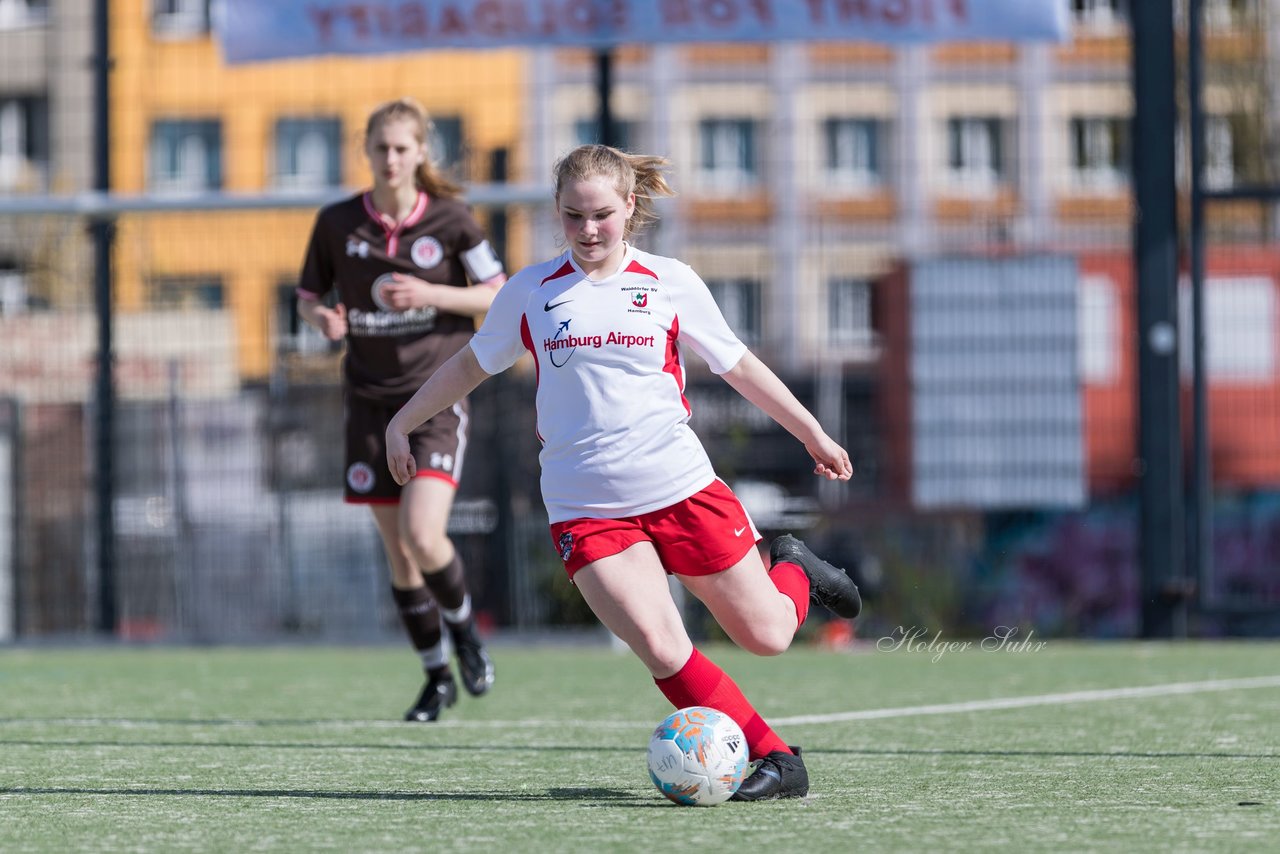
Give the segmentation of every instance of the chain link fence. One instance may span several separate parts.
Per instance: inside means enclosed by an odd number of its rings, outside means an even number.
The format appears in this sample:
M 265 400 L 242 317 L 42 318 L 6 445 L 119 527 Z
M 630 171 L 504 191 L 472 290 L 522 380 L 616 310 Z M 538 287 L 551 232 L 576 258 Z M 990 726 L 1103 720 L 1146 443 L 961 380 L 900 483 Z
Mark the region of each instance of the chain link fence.
M 731 324 L 851 450 L 858 475 L 845 487 L 816 482 L 802 448 L 691 358 L 688 394 L 694 426 L 767 535 L 794 529 L 860 577 L 870 602 L 860 632 L 909 624 L 959 633 L 1015 624 L 1045 635 L 1126 636 L 1138 632 L 1136 353 L 1132 246 L 1131 49 L 1124 1 L 1074 3 L 1070 44 L 626 46 L 615 50 L 611 110 L 624 147 L 671 156 L 676 190 L 644 248 L 683 258 L 703 276 Z M 599 135 L 594 57 L 589 50 L 502 50 L 224 66 L 210 28 L 209 3 L 104 3 L 110 38 L 109 128 L 99 137 L 92 125 L 94 30 L 87 3 L 21 0 L 0 5 L 0 641 L 87 637 L 214 642 L 302 639 L 365 641 L 397 635 L 380 544 L 367 512 L 342 504 L 340 352 L 298 321 L 292 296 L 310 224 L 320 201 L 358 190 L 368 179 L 358 137 L 369 109 L 393 96 L 414 95 L 433 113 L 440 163 L 462 181 L 511 270 L 559 252 L 548 180 L 553 157 Z M 1250 608 L 1196 613 L 1196 634 L 1273 632 L 1280 591 L 1280 266 L 1274 198 L 1217 199 L 1206 210 L 1206 359 L 1213 480 L 1211 567 L 1199 594 Z M 552 552 L 539 497 L 532 372 L 522 365 L 476 391 L 470 456 L 450 529 L 473 574 L 477 609 L 492 627 L 530 630 L 589 621 Z M 1275 180 L 1276 78 L 1277 18 L 1274 1 L 1209 3 L 1205 48 L 1206 175 L 1217 189 Z M 109 289 L 112 397 L 106 422 L 100 396 L 103 288 Z M 91 193 L 96 138 L 110 163 L 110 197 Z M 112 223 L 109 269 L 97 264 L 91 224 Z

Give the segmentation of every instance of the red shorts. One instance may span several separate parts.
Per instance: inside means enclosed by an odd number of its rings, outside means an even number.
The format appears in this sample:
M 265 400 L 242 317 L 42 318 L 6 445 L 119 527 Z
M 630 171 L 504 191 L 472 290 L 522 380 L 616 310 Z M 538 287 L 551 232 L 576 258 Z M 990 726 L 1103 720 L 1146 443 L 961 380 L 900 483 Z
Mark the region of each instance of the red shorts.
M 636 516 L 613 519 L 578 518 L 551 524 L 551 538 L 571 579 L 580 568 L 597 560 L 614 555 L 639 542 L 652 542 L 667 573 L 692 576 L 711 575 L 732 567 L 760 541 L 760 535 L 742 504 L 725 483 L 718 478 L 707 487 L 687 499 L 665 508 Z

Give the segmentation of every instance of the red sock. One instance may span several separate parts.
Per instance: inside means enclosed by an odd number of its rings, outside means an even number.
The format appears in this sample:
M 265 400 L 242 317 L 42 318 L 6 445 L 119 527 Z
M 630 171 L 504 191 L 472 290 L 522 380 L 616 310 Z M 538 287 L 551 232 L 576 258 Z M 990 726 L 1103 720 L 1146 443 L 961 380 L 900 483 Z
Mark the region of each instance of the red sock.
M 778 590 L 793 601 L 796 609 L 798 621 L 797 628 L 805 622 L 809 608 L 810 585 L 809 580 L 803 569 L 794 563 L 784 562 L 779 562 L 770 569 L 769 576 Z
M 654 680 L 657 686 L 677 709 L 692 706 L 708 706 L 726 714 L 740 726 L 747 740 L 750 759 L 755 760 L 775 751 L 791 753 L 790 749 L 759 715 L 742 693 L 737 684 L 713 662 L 695 649 L 682 669 L 670 677 Z

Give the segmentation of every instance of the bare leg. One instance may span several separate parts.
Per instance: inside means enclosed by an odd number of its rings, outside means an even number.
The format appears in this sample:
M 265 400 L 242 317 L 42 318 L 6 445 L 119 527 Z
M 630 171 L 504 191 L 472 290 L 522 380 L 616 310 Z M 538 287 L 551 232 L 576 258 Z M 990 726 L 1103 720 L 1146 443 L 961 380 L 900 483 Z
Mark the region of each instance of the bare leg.
M 632 649 L 655 678 L 665 678 L 675 673 L 689 660 L 693 647 L 671 594 L 665 572 L 651 543 L 637 543 L 620 553 L 588 564 L 574 575 L 575 584 L 592 610 L 605 626 Z
M 779 655 L 788 648 L 799 626 L 795 602 L 779 591 L 771 579 L 757 550 L 751 549 L 739 562 L 726 571 L 706 576 L 677 576 L 687 589 L 707 606 L 712 615 L 733 641 L 755 655 Z
M 398 527 L 404 550 L 423 573 L 437 572 L 451 561 L 455 553 L 454 545 L 447 535 L 447 526 L 456 490 L 449 482 L 433 477 L 415 477 L 403 488 L 398 511 Z
M 651 544 L 642 541 L 619 554 L 593 562 L 579 570 L 574 577 L 577 586 L 599 620 L 633 650 L 653 675 L 656 685 L 677 708 L 702 704 L 720 710 L 736 721 L 745 733 L 753 759 L 778 751 L 788 751 L 785 743 L 764 721 L 731 678 L 713 662 L 694 649 L 671 595 L 662 565 Z

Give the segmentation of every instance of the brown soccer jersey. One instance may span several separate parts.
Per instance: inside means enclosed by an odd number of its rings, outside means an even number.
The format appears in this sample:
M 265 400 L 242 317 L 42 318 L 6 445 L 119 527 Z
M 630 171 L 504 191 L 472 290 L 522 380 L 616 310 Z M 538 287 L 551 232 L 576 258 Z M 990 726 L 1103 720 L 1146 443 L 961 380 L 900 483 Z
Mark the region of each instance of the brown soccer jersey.
M 302 298 L 321 298 L 333 287 L 347 311 L 348 330 L 344 372 L 351 393 L 374 400 L 395 401 L 409 397 L 441 364 L 464 346 L 474 332 L 473 318 L 438 311 L 433 307 L 395 310 L 385 305 L 380 290 L 393 281 L 392 273 L 408 274 L 433 283 L 467 287 L 468 280 L 462 254 L 482 244 L 486 238 L 465 204 L 458 200 L 431 198 L 421 192 L 413 211 L 394 230 L 387 227 L 377 213 L 368 192 L 327 206 L 319 213 L 310 240 L 299 286 Z

